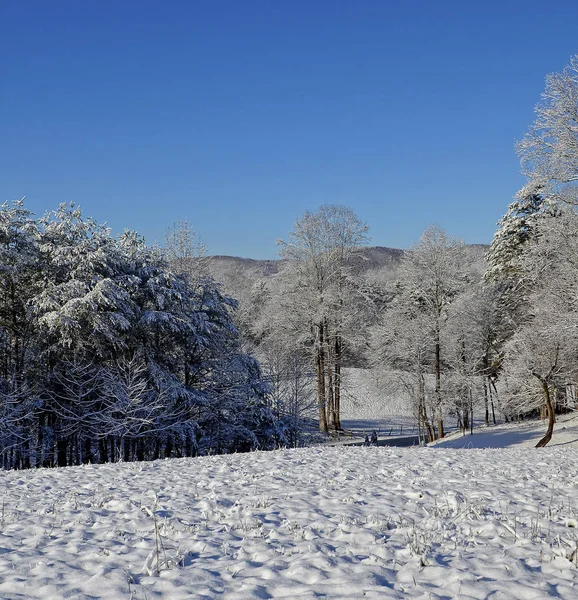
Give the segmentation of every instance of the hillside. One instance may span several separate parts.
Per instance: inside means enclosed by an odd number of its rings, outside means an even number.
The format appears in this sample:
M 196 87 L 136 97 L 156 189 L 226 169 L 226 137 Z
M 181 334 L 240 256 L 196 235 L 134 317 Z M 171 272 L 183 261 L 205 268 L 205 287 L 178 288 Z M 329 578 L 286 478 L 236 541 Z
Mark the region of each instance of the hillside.
M 252 277 L 267 277 L 274 276 L 282 270 L 286 262 L 282 259 L 274 260 L 262 260 L 230 256 L 214 255 L 206 258 L 211 272 L 229 274 L 240 271 Z M 357 249 L 349 262 L 356 272 L 362 272 L 372 269 L 396 266 L 405 252 L 402 250 L 378 246 L 368 246 Z
M 517 423 L 503 423 L 495 426 L 485 427 L 481 426 L 476 428 L 473 435 L 458 432 L 448 435 L 442 440 L 434 442 L 430 446 L 459 449 L 464 448 L 499 448 L 510 447 L 533 448 L 544 435 L 547 427 L 547 420 L 530 420 Z M 563 446 L 572 446 L 578 449 L 578 415 L 572 413 L 565 415 L 558 415 L 556 422 L 552 439 L 548 444 L 548 448 Z
M 222 284 L 225 292 L 242 301 L 248 297 L 254 284 L 259 281 L 266 280 L 279 274 L 285 268 L 286 260 L 259 260 L 239 257 L 214 255 L 207 257 L 204 263 L 209 274 L 217 281 Z M 404 251 L 397 249 L 377 246 L 373 247 L 365 247 L 357 249 L 350 260 L 350 268 L 353 273 L 358 276 L 374 271 L 391 272 L 399 263 Z

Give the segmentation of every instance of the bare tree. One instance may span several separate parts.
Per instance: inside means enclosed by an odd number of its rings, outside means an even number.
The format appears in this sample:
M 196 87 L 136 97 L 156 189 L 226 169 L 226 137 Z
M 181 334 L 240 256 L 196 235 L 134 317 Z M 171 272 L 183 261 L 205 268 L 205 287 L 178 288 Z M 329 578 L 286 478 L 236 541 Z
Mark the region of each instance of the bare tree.
M 450 391 L 446 403 L 456 413 L 458 425 L 465 435 L 468 428 L 473 434 L 474 420 L 474 408 L 484 398 L 486 402 L 485 409 L 486 426 L 489 421 L 488 392 L 485 386 L 485 369 L 491 355 L 491 331 L 487 330 L 491 322 L 486 321 L 492 308 L 486 304 L 491 300 L 485 293 L 481 286 L 474 284 L 459 295 L 449 308 L 447 325 L 443 337 L 443 345 L 445 349 L 445 363 L 447 368 L 449 381 L 447 387 Z
M 449 237 L 444 230 L 437 226 L 430 226 L 424 232 L 419 242 L 413 246 L 403 259 L 400 271 L 400 284 L 406 297 L 418 307 L 426 319 L 433 352 L 433 371 L 435 379 L 435 401 L 438 439 L 444 437 L 442 381 L 442 330 L 445 325 L 449 306 L 468 283 L 466 274 L 464 244 L 460 239 Z
M 205 261 L 207 253 L 206 248 L 202 240 L 186 219 L 177 222 L 167 229 L 165 235 L 165 242 L 164 255 L 172 270 L 178 275 L 185 276 L 192 285 L 195 281 L 195 279 L 206 274 Z
M 510 388 L 509 407 L 519 412 L 526 413 L 544 406 L 549 421 L 545 436 L 538 442 L 537 447 L 545 446 L 552 438 L 555 421 L 555 403 L 553 399 L 557 389 L 565 385 L 569 377 L 577 347 L 577 341 L 573 331 L 575 324 L 571 325 L 564 320 L 557 321 L 554 308 L 551 304 L 543 307 L 526 326 L 520 329 L 507 344 L 505 360 L 505 375 L 509 382 Z
M 327 432 L 330 427 L 337 429 L 341 428 L 340 419 L 341 370 L 345 341 L 344 331 L 345 291 L 347 276 L 347 262 L 353 250 L 367 240 L 367 225 L 360 220 L 350 208 L 337 205 L 326 205 L 320 207 L 316 213 L 307 212 L 296 221 L 287 241 L 278 240 L 280 255 L 292 262 L 293 296 L 295 300 L 292 310 L 301 314 L 301 328 L 311 339 L 316 374 L 319 423 L 320 431 Z
M 287 345 L 284 339 L 277 336 L 273 336 L 266 339 L 259 349 L 264 377 L 269 385 L 270 408 L 286 428 L 288 441 L 291 447 L 298 447 L 309 422 L 315 418 L 317 409 L 314 392 L 314 381 L 311 375 L 309 358 L 297 345 Z
M 399 296 L 383 314 L 380 323 L 372 331 L 370 350 L 372 367 L 378 371 L 386 369 L 396 371 L 402 387 L 408 394 L 412 404 L 412 411 L 418 425 L 419 437 L 431 442 L 436 438 L 433 422 L 435 407 L 431 386 L 427 379 L 431 369 L 432 349 L 429 318 L 404 296 Z

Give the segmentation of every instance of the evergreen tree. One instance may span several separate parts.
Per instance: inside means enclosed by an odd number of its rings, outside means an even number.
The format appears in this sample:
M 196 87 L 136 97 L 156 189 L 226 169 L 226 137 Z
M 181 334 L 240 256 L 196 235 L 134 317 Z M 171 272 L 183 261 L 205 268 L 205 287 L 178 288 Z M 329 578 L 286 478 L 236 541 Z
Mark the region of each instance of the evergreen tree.
M 89 461 L 132 460 L 267 448 L 284 442 L 266 400 L 267 391 L 257 361 L 241 352 L 239 336 L 232 317 L 237 302 L 223 295 L 210 278 L 171 273 L 160 250 L 149 248 L 138 234 L 126 231 L 118 240 L 112 237 L 108 229 L 83 216 L 79 208 L 64 204 L 35 223 L 20 201 L 0 210 L 0 275 L 4 284 L 0 301 L 0 341 L 2 345 L 0 383 L 0 450 L 4 467 L 61 466 Z

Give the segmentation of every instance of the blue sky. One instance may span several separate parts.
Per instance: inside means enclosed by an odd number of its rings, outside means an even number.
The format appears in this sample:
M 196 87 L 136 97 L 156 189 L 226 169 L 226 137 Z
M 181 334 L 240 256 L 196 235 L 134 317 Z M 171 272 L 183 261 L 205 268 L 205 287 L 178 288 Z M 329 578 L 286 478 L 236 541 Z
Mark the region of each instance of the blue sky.
M 490 242 L 498 219 L 523 181 L 513 146 L 531 124 L 547 73 L 561 70 L 578 48 L 578 2 L 568 2 L 320 0 L 63 1 L 1 1 L 0 12 L 0 201 L 27 196 L 27 206 L 39 215 L 63 202 L 76 201 L 86 214 L 110 225 L 114 232 L 135 228 L 151 242 L 163 242 L 166 227 L 186 217 L 207 244 L 210 253 L 275 259 L 277 238 L 286 238 L 296 217 L 325 203 L 349 205 L 369 225 L 373 244 L 404 248 L 416 241 L 427 224 L 436 223 L 470 243 Z

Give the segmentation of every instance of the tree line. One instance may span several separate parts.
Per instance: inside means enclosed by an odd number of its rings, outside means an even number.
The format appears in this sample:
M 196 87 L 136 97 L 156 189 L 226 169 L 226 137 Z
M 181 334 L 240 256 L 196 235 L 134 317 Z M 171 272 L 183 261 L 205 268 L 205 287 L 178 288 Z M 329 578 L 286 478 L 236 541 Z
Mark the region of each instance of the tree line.
M 368 227 L 347 207 L 330 205 L 302 215 L 286 241 L 280 241 L 280 255 L 290 263 L 274 281 L 257 283 L 250 304 L 251 318 L 247 319 L 247 335 L 258 349 L 265 369 L 273 373 L 277 384 L 275 392 L 282 407 L 285 400 L 295 415 L 301 410 L 311 415 L 311 386 L 281 386 L 281 382 L 305 381 L 304 373 L 314 374 L 317 418 L 321 432 L 340 429 L 341 370 L 344 364 L 370 367 L 377 371 L 393 370 L 398 374 L 399 388 L 408 397 L 423 440 L 444 437 L 444 419 L 453 418 L 464 432 L 473 426 L 474 410 L 482 408 L 486 424 L 496 421 L 496 412 L 507 420 L 538 413 L 548 417 L 548 430 L 538 445 L 546 445 L 551 438 L 557 411 L 575 409 L 578 347 L 578 141 L 578 54 L 562 72 L 548 76 L 542 100 L 536 108 L 537 119 L 517 148 L 527 181 L 500 222 L 489 250 L 466 245 L 437 226 L 428 227 L 418 242 L 404 253 L 395 274 L 372 280 L 359 275 L 354 267 L 355 250 L 367 240 Z
M 65 465 L 240 451 L 301 443 L 304 426 L 314 417 L 322 434 L 342 429 L 343 368 L 352 365 L 396 373 L 400 391 L 407 397 L 424 441 L 444 437 L 448 417 L 464 431 L 473 426 L 474 411 L 482 407 L 486 423 L 542 412 L 550 425 L 539 446 L 551 440 L 557 410 L 575 408 L 578 346 L 578 186 L 578 56 L 560 73 L 549 75 L 535 122 L 517 147 L 527 180 L 499 224 L 490 249 L 468 246 L 436 226 L 428 227 L 419 241 L 406 251 L 392 273 L 363 275 L 355 267 L 359 248 L 368 241 L 368 227 L 346 206 L 326 205 L 299 218 L 279 250 L 287 265 L 277 277 L 257 283 L 241 309 L 205 271 L 202 246 L 186 221 L 168 231 L 166 248 L 151 248 L 133 231 L 116 238 L 71 203 L 36 220 L 21 200 L 0 207 L 0 464 L 5 468 Z
M 314 397 L 319 430 L 324 433 L 341 431 L 342 370 L 344 366 L 355 366 L 376 371 L 393 371 L 397 374 L 398 392 L 407 398 L 424 439 L 432 440 L 444 436 L 444 418 L 452 414 L 464 430 L 472 424 L 472 412 L 483 394 L 487 418 L 495 417 L 497 400 L 496 387 L 499 335 L 496 296 L 484 280 L 484 247 L 469 247 L 437 226 L 429 227 L 417 244 L 404 253 L 396 268 L 379 277 L 362 274 L 356 265 L 360 258 L 359 246 L 367 239 L 368 227 L 347 207 L 330 205 L 321 207 L 315 214 L 307 212 L 298 220 L 287 241 L 280 242 L 282 256 L 290 261 L 277 278 L 256 283 L 245 331 L 252 340 L 265 372 L 274 374 L 276 383 L 273 392 L 283 410 L 284 399 L 312 415 L 310 398 Z M 295 382 L 299 374 L 303 382 L 309 374 L 309 386 L 300 387 L 301 405 L 296 398 L 297 389 L 279 385 L 285 381 Z
M 136 460 L 270 448 L 284 442 L 282 426 L 267 407 L 266 397 L 268 389 L 256 360 L 243 352 L 233 317 L 235 301 L 223 294 L 215 282 L 199 273 L 194 277 L 168 268 L 169 249 L 178 250 L 175 238 L 166 251 L 146 246 L 143 239 L 132 231 L 114 239 L 107 228 L 82 215 L 75 205 L 64 205 L 36 220 L 20 200 L 0 207 L 0 465 L 5 468 L 67 465 L 118 460 Z

